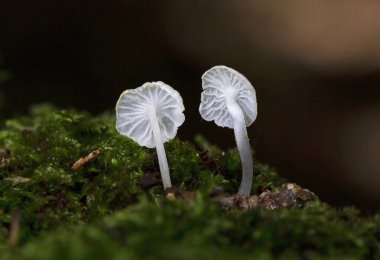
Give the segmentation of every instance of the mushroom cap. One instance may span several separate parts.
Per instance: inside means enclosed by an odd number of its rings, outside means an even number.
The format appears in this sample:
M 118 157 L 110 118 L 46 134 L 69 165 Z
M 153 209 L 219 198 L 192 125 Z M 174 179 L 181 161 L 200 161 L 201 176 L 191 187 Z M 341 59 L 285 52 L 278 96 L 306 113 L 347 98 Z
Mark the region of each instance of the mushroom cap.
M 215 66 L 204 73 L 202 77 L 202 85 L 203 91 L 201 95 L 201 104 L 199 110 L 201 115 L 206 121 L 210 121 L 214 120 L 217 126 L 233 128 L 233 120 L 227 108 L 227 100 L 234 100 L 240 107 L 243 113 L 246 127 L 250 126 L 255 120 L 257 116 L 257 109 L 256 92 L 252 85 L 245 76 L 233 69 L 225 66 Z
M 156 112 L 158 122 L 163 142 L 173 139 L 176 135 L 178 127 L 183 124 L 185 117 L 183 113 L 184 109 L 183 101 L 178 92 L 168 85 L 159 81 L 157 82 L 148 82 L 137 88 L 124 91 L 121 95 L 116 105 L 116 128 L 120 134 L 124 135 L 129 137 L 141 145 L 150 148 L 155 147 L 155 142 L 149 116 L 150 109 L 154 108 Z

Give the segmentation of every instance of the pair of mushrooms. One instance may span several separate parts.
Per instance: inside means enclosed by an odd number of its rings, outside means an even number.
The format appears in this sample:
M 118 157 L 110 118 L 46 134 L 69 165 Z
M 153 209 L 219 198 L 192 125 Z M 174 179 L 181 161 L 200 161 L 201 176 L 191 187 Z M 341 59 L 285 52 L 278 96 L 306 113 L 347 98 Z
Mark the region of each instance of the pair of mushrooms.
M 164 144 L 175 137 L 179 126 L 185 121 L 183 101 L 179 93 L 168 85 L 160 82 L 149 82 L 135 89 L 127 90 L 121 94 L 116 106 L 116 128 L 120 134 L 127 136 L 135 141 L 140 145 L 150 148 L 156 147 L 163 185 L 165 189 L 172 187 Z M 256 93 L 251 83 L 240 73 L 226 66 L 215 66 L 202 75 L 202 88 L 201 101 L 199 112 L 206 121 L 214 121 L 219 126 L 233 128 L 242 165 L 242 179 L 238 194 L 249 197 L 251 191 L 253 175 L 253 164 L 252 155 L 246 128 L 254 122 L 257 116 L 257 110 Z

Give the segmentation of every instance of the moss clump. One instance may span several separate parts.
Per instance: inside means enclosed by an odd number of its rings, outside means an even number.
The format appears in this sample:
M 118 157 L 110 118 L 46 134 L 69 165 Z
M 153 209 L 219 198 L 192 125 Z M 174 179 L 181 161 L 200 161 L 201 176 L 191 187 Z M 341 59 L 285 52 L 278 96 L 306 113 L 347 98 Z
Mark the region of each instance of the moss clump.
M 113 212 L 138 202 L 140 196 L 146 194 L 136 184 L 146 171 L 158 172 L 154 149 L 145 149 L 129 139 L 118 134 L 114 128 L 114 116 L 105 114 L 94 118 L 86 113 L 74 111 L 57 111 L 46 105 L 33 108 L 30 116 L 6 121 L 5 127 L 0 133 L 0 148 L 5 149 L 12 154 L 0 165 L 0 189 L 2 193 L 0 204 L 2 211 L 0 218 L 2 230 L 0 240 L 4 242 L 6 238 L 5 234 L 11 220 L 11 212 L 20 211 L 22 216 L 21 238 L 22 242 L 44 231 L 66 224 L 89 223 Z M 166 145 L 168 157 L 174 184 L 183 189 L 209 191 L 218 185 L 228 189 L 230 182 L 212 168 L 203 164 L 196 148 L 191 143 L 174 140 Z M 78 159 L 97 149 L 101 149 L 101 155 L 76 172 L 70 167 Z M 148 192 L 150 196 L 157 199 L 163 194 L 161 185 Z
M 207 259 L 217 257 L 223 259 L 332 259 L 378 259 L 379 251 L 380 219 L 378 215 L 369 219 L 361 219 L 356 210 L 348 208 L 337 211 L 322 203 L 313 203 L 302 209 L 283 209 L 275 211 L 263 211 L 257 210 L 242 212 L 223 212 L 199 193 L 197 199 L 191 203 L 178 200 L 174 202 L 165 201 L 157 205 L 145 200 L 136 205 L 115 214 L 92 226 L 76 226 L 56 231 L 43 238 L 29 243 L 10 256 L 20 259 L 53 259 L 58 255 L 65 259 L 88 259 L 93 256 L 105 259 Z
M 237 150 L 223 152 L 207 143 L 202 137 L 197 138 L 198 148 L 188 142 L 182 142 L 177 139 L 165 144 L 174 185 L 184 190 L 197 192 L 197 199 L 193 202 L 179 200 L 170 202 L 163 199 L 163 190 L 161 185 L 145 190 L 136 185 L 148 173 L 159 176 L 155 150 L 142 148 L 128 138 L 119 135 L 114 129 L 114 117 L 111 113 L 94 117 L 86 113 L 74 111 L 58 111 L 48 106 L 40 106 L 32 109 L 30 116 L 6 121 L 4 129 L 0 131 L 0 241 L 3 246 L 0 255 L 14 259 L 54 259 L 59 255 L 62 259 L 115 258 L 125 259 L 134 258 L 160 258 L 179 259 L 222 257 L 298 258 L 341 257 L 362 258 L 379 257 L 380 217 L 360 218 L 358 212 L 352 209 L 336 210 L 320 202 L 309 204 L 305 208 L 270 211 L 256 210 L 241 212 L 223 212 L 209 198 L 209 193 L 217 188 L 231 194 L 236 192 L 240 179 L 240 166 Z M 257 163 L 255 167 L 255 178 L 253 193 L 257 194 L 265 190 L 274 190 L 284 182 L 269 166 Z M 20 240 L 16 248 L 6 248 L 13 211 L 21 213 Z M 100 155 L 78 170 L 70 168 L 75 161 L 97 149 L 101 149 Z M 212 148 L 208 154 L 204 149 L 208 147 Z

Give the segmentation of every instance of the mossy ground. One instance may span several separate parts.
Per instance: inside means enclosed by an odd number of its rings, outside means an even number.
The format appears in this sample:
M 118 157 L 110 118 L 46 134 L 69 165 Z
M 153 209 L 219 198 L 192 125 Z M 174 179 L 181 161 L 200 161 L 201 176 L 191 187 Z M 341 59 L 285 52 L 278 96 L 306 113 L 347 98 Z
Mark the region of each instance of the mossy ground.
M 1 158 L 0 173 L 0 258 L 16 259 L 193 259 L 197 257 L 203 259 L 218 257 L 222 259 L 282 259 L 380 259 L 380 214 L 364 218 L 353 208 L 335 209 L 319 201 L 310 203 L 303 208 L 283 209 L 271 211 L 257 210 L 225 212 L 209 198 L 209 194 L 217 187 L 230 194 L 236 193 L 240 176 L 239 156 L 235 150 L 223 152 L 198 136 L 196 145 L 176 139 L 165 145 L 169 162 L 173 184 L 182 189 L 196 192 L 196 199 L 192 201 L 177 200 L 168 202 L 165 198 L 162 186 L 158 185 L 145 192 L 138 184 L 146 173 L 158 173 L 154 149 L 142 148 L 128 138 L 119 135 L 114 128 L 114 115 L 106 114 L 95 117 L 76 111 L 58 111 L 48 106 L 39 106 L 32 109 L 30 116 L 6 121 L 0 133 Z M 270 167 L 256 163 L 255 168 L 255 178 L 253 194 L 280 186 L 284 182 Z M 8 246 L 9 231 L 13 212 L 20 212 L 21 218 L 18 246 Z M 97 149 L 101 149 L 101 154 L 79 170 L 72 170 L 71 165 L 78 159 Z M 200 152 L 207 147 L 208 153 Z

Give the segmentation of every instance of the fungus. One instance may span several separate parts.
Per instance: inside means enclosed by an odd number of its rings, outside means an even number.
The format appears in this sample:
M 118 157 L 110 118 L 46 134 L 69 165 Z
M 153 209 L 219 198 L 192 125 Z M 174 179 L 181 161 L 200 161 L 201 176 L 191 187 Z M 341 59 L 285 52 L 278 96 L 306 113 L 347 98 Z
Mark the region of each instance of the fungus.
M 242 166 L 242 178 L 238 193 L 244 196 L 249 196 L 252 187 L 253 171 L 253 165 L 252 154 L 247 133 L 246 127 L 250 126 L 255 120 L 257 116 L 257 110 L 256 93 L 251 83 L 240 73 L 226 66 L 215 66 L 203 74 L 202 79 L 202 85 L 203 91 L 201 95 L 201 102 L 199 110 L 202 117 L 207 121 L 214 121 L 219 126 L 224 127 L 233 128 Z
M 143 85 L 135 89 L 127 90 L 122 93 L 116 105 L 116 128 L 120 134 L 127 136 L 142 146 L 150 148 L 156 148 L 164 190 L 172 186 L 170 178 L 166 154 L 164 148 L 164 143 L 175 137 L 179 126 L 183 124 L 185 117 L 183 113 L 184 107 L 182 99 L 178 92 L 168 85 L 162 82 L 148 82 Z

